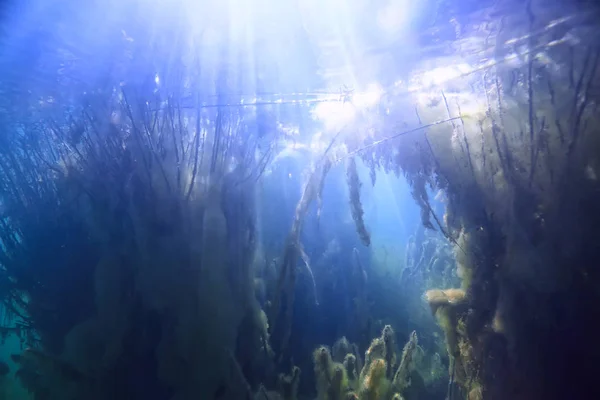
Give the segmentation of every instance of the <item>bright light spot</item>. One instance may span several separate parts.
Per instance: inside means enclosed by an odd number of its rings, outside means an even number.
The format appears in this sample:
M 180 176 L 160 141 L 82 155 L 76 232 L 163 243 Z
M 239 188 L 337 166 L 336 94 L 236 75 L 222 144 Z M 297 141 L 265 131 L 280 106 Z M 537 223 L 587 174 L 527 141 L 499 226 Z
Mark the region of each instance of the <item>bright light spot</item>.
M 310 147 L 311 151 L 315 154 L 322 154 L 328 145 L 323 139 L 323 134 L 322 132 L 318 132 L 312 136 L 312 141 L 311 139 Z
M 348 100 L 344 102 L 338 101 L 324 102 L 319 104 L 314 108 L 313 113 L 314 118 L 323 122 L 326 131 L 332 131 L 339 130 L 348 124 L 354 121 L 359 112 L 365 110 L 378 104 L 384 91 L 379 84 L 368 84 L 366 90 L 362 91 L 357 91 L 350 95 Z
M 564 23 L 574 18 L 574 15 L 573 15 L 565 17 L 561 18 L 560 18 L 551 22 L 552 23 L 548 24 L 546 28 L 552 28 L 556 26 Z
M 299 135 L 299 127 L 295 125 L 285 124 L 287 125 L 281 124 L 279 121 L 277 124 L 277 129 L 283 133 L 287 136 L 295 136 Z
M 289 180 L 290 179 L 292 178 L 292 174 L 290 172 L 288 175 Z
M 352 98 L 352 104 L 359 109 L 363 109 L 374 106 L 379 102 L 384 91 L 379 84 L 371 84 L 367 86 L 367 90 L 363 92 L 359 92 L 355 94 Z
M 467 64 L 459 64 L 455 65 L 435 68 L 431 70 L 424 73 L 421 78 L 423 86 L 427 87 L 439 85 L 446 82 L 467 74 L 472 70 Z
M 287 140 L 283 140 L 282 142 L 284 149 L 291 150 L 299 150 L 306 149 L 307 146 L 304 144 L 299 142 Z
M 219 45 L 220 35 L 218 30 L 211 27 L 206 27 L 202 32 L 202 43 L 206 45 L 210 46 Z
M 415 96 L 418 104 L 423 107 L 434 107 L 438 105 L 442 101 L 442 97 L 438 91 L 435 92 L 431 91 L 420 91 Z
M 159 73 L 156 73 L 154 81 L 155 81 L 156 85 L 159 85 L 160 83 L 160 78 L 158 74 Z
M 387 33 L 395 33 L 402 29 L 405 25 L 407 20 L 409 7 L 406 0 L 392 0 L 385 6 L 379 10 L 377 18 L 378 25 Z
M 536 55 L 536 60 L 543 64 L 548 65 L 554 64 L 552 60 L 546 52 L 541 52 Z
M 347 104 L 340 102 L 324 102 L 318 104 L 313 111 L 313 116 L 318 120 L 322 121 L 326 130 L 330 131 L 334 130 L 338 130 L 344 127 L 348 123 L 354 120 L 356 113 L 355 107 L 351 104 Z

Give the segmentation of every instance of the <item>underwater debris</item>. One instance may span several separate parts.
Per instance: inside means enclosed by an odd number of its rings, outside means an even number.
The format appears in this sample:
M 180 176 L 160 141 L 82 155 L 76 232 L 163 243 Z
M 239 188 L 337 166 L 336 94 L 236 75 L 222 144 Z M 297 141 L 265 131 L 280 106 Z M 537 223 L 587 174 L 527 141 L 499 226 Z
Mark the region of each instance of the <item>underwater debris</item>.
M 357 231 L 362 242 L 365 246 L 369 246 L 371 242 L 370 235 L 366 228 L 363 217 L 364 216 L 364 212 L 360 198 L 360 189 L 362 185 L 359 178 L 357 168 L 356 162 L 354 158 L 350 158 L 347 163 L 346 175 L 350 198 L 350 204 L 351 212 Z

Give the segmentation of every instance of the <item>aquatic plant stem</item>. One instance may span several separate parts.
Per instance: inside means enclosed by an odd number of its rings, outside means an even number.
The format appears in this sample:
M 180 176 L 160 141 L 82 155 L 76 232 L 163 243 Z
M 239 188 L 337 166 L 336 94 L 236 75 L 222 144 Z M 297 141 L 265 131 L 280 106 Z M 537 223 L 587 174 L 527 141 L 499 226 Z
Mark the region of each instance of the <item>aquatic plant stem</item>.
M 416 132 L 435 126 L 457 120 L 461 120 L 461 117 L 454 117 L 441 120 L 398 133 L 388 137 L 373 142 L 348 153 L 341 157 L 335 160 L 336 163 L 353 156 L 359 154 L 364 151 L 377 146 L 391 140 L 404 135 Z

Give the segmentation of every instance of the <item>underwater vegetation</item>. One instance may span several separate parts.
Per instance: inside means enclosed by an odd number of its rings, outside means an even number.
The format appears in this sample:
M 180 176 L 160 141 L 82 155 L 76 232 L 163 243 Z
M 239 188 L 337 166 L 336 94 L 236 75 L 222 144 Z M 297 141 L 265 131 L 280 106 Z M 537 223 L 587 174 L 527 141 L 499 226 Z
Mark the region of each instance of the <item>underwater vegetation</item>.
M 360 188 L 361 184 L 357 170 L 356 161 L 352 158 L 348 161 L 347 172 L 347 179 L 350 196 L 350 202 L 352 217 L 355 222 L 357 231 L 363 244 L 368 247 L 371 242 L 370 236 L 366 228 L 363 218 L 364 213 L 360 199 Z
M 420 374 L 434 376 L 435 383 L 444 382 L 444 375 L 439 373 L 442 364 L 425 364 L 423 349 L 418 346 L 417 334 L 413 331 L 400 353 L 396 344 L 395 333 L 390 325 L 386 325 L 380 335 L 373 340 L 362 357 L 356 344 L 352 344 L 344 337 L 337 340 L 332 348 L 325 346 L 317 347 L 313 352 L 313 368 L 318 400 L 356 399 L 367 400 L 417 398 L 420 392 L 420 398 L 436 398 L 427 396 L 426 383 L 431 387 L 435 385 L 430 378 L 426 381 Z M 268 391 L 262 387 L 256 395 L 254 399 L 298 399 L 298 381 L 300 377 L 300 369 L 294 366 L 290 375 L 279 374 L 278 391 Z
M 369 400 L 414 398 L 417 391 L 421 391 L 421 398 L 427 398 L 425 391 L 425 382 L 420 374 L 424 372 L 422 363 L 423 349 L 418 346 L 417 334 L 413 331 L 399 354 L 397 349 L 395 334 L 391 326 L 387 325 L 383 329 L 381 336 L 374 339 L 367 349 L 363 357 L 358 353 L 356 345 L 351 345 L 346 338 L 339 339 L 334 345 L 331 351 L 327 347 L 323 346 L 316 349 L 313 354 L 314 370 L 316 376 L 318 399 L 364 399 Z
M 600 354 L 596 328 L 600 315 L 598 227 L 600 223 L 600 60 L 598 10 L 588 1 L 569 6 L 557 1 L 435 2 L 436 16 L 421 26 L 422 50 L 407 57 L 397 81 L 378 88 L 377 96 L 345 88 L 337 92 L 299 93 L 295 83 L 278 94 L 264 77 L 284 75 L 267 56 L 268 42 L 248 34 L 246 26 L 214 9 L 214 20 L 226 19 L 228 39 L 258 41 L 259 55 L 227 45 L 189 21 L 198 9 L 132 2 L 119 5 L 113 21 L 90 22 L 86 17 L 108 5 L 93 4 L 85 11 L 70 2 L 31 35 L 37 44 L 23 52 L 0 82 L 0 337 L 19 342 L 0 353 L 0 398 L 45 400 L 166 399 L 471 400 L 600 399 L 596 375 Z M 405 181 L 412 203 L 392 212 L 403 221 L 417 214 L 418 228 L 407 222 L 403 237 L 382 239 L 382 228 L 372 221 L 382 201 L 374 192 Z M 300 80 L 292 69 L 289 73 L 298 86 L 328 86 L 323 76 Z M 43 72 L 39 79 L 13 79 L 19 69 Z M 350 108 L 341 124 L 327 119 Z M 299 33 L 292 26 L 282 35 L 282 42 Z M 392 262 L 387 261 L 388 242 L 394 242 Z M 77 29 L 82 20 L 92 24 L 90 31 Z M 230 62 L 225 55 L 235 53 L 242 63 Z M 324 60 L 314 54 L 304 67 Z M 390 70 L 392 57 L 380 62 Z

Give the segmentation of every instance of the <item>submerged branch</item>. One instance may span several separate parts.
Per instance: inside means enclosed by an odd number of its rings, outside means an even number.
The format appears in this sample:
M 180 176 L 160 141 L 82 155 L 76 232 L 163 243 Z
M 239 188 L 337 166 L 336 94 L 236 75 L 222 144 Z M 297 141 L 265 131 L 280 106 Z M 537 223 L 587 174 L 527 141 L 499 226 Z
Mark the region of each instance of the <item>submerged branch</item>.
M 315 303 L 318 307 L 319 304 L 317 292 L 316 282 L 312 269 L 310 265 L 310 260 L 308 256 L 302 247 L 300 245 L 299 250 L 300 258 L 301 258 L 305 266 L 312 283 Z
M 593 61 L 592 62 L 591 68 L 586 86 L 582 94 L 582 85 L 594 50 L 590 49 L 587 54 L 582 72 L 577 84 L 574 100 L 572 115 L 574 119 L 571 132 L 572 138 L 571 142 L 568 147 L 568 157 L 570 158 L 581 134 L 581 124 L 584 112 L 588 104 L 589 99 L 589 95 L 596 73 L 600 56 L 600 50 L 597 50 Z M 581 105 L 578 105 L 580 96 L 582 96 Z
M 125 106 L 128 116 L 130 119 L 135 139 L 140 150 L 143 150 L 144 146 L 142 140 L 139 130 L 137 127 L 130 104 L 129 104 L 125 90 L 123 88 L 122 93 Z M 142 151 L 141 157 L 143 162 L 149 183 L 152 189 L 152 180 L 150 164 L 146 157 L 146 153 Z
M 441 120 L 405 131 L 399 133 L 385 138 L 380 140 L 375 141 L 369 144 L 359 148 L 335 160 L 337 162 L 361 153 L 362 152 L 394 139 L 404 135 L 416 132 L 435 126 L 457 120 L 461 120 L 461 117 L 454 117 Z
M 284 254 L 279 273 L 275 295 L 271 308 L 270 326 L 273 333 L 278 326 L 279 313 L 284 312 L 285 322 L 281 347 L 281 353 L 283 357 L 291 335 L 291 330 L 295 292 L 296 271 L 298 258 L 303 256 L 300 238 L 304 220 L 310 205 L 314 201 L 320 196 L 323 189 L 323 183 L 332 165 L 328 157 L 329 152 L 343 131 L 341 129 L 333 138 L 310 175 L 296 207 L 294 219 L 286 242 Z M 285 309 L 281 310 L 281 300 L 284 295 L 287 296 Z
M 198 158 L 200 150 L 199 142 L 200 134 L 200 108 L 198 108 L 196 118 L 196 130 L 194 140 L 194 160 L 191 181 L 187 191 L 186 200 L 190 201 L 189 200 L 192 193 L 194 187 L 199 165 Z
M 353 157 L 348 162 L 346 174 L 348 187 L 350 198 L 350 206 L 352 217 L 355 223 L 356 229 L 362 242 L 365 246 L 369 246 L 371 242 L 369 233 L 366 228 L 364 221 L 364 212 L 360 197 L 360 189 L 362 185 L 359 178 L 356 163 Z
M 530 189 L 532 185 L 536 167 L 536 158 L 535 160 L 536 147 L 534 131 L 535 127 L 534 124 L 535 120 L 534 115 L 534 102 L 533 79 L 533 64 L 534 54 L 530 53 L 528 56 L 527 77 L 528 103 L 528 115 L 529 135 L 530 171 L 528 184 L 529 184 Z M 531 35 L 533 28 L 534 16 L 531 7 L 531 1 L 528 1 L 526 8 L 530 26 L 529 25 L 530 34 L 528 46 L 530 50 L 533 46 L 533 38 Z

